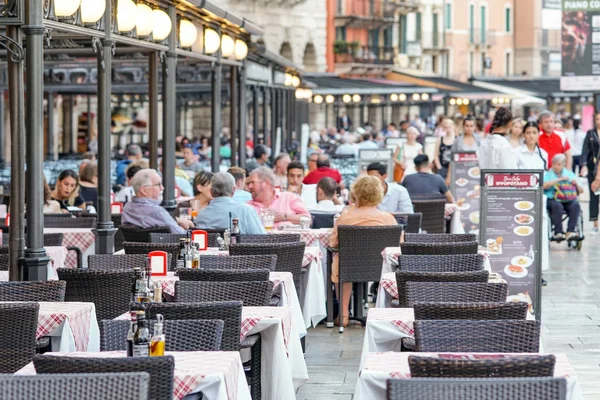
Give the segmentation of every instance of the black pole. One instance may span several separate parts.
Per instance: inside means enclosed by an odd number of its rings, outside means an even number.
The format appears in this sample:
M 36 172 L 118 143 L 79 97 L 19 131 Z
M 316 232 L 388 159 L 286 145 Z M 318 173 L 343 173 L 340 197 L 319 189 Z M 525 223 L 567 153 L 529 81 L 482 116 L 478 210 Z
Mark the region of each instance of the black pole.
M 149 60 L 149 117 L 149 148 L 150 152 L 149 157 L 149 167 L 156 170 L 158 169 L 158 91 L 158 55 L 155 51 L 148 54 Z
M 24 235 L 24 213 L 25 189 L 24 171 L 25 155 L 25 139 L 24 98 L 23 65 L 22 60 L 7 56 L 8 70 L 9 104 L 11 139 L 11 195 L 10 208 L 11 220 L 9 234 L 9 281 L 23 280 L 19 264 L 24 255 L 25 240 Z M 21 47 L 22 41 L 22 35 L 21 28 L 10 25 L 7 29 L 7 35 L 11 38 Z
M 279 127 L 279 105 L 278 90 L 272 87 L 271 92 L 271 138 L 271 154 L 270 161 L 273 162 L 276 155 L 275 153 L 276 149 L 277 128 Z
M 47 279 L 47 271 L 49 259 L 44 248 L 43 226 L 44 222 L 43 210 L 44 198 L 43 171 L 43 143 L 40 139 L 43 135 L 44 126 L 43 122 L 43 64 L 44 60 L 43 45 L 44 28 L 43 23 L 43 4 L 37 0 L 27 0 L 25 9 L 26 23 L 24 30 L 26 37 L 26 58 L 27 62 L 26 77 L 27 96 L 26 125 L 26 157 L 27 173 L 25 185 L 25 193 L 27 213 L 27 241 L 28 247 L 24 250 L 25 280 L 40 281 Z
M 259 90 L 260 90 L 258 86 L 253 86 L 252 91 L 253 116 L 253 136 L 254 148 L 258 144 L 259 124 Z
M 211 127 L 212 141 L 211 145 L 212 149 L 211 162 L 211 167 L 213 172 L 219 172 L 220 164 L 220 145 L 221 123 L 221 94 L 222 72 L 222 68 L 220 60 L 220 52 L 219 50 L 218 59 L 212 64 L 211 85 L 212 98 L 211 109 Z
M 270 137 L 270 131 L 267 129 L 270 123 L 268 111 L 269 109 L 268 105 L 271 101 L 271 97 L 269 92 L 270 90 L 266 85 L 263 89 L 263 110 L 262 108 L 263 116 L 263 136 L 264 144 L 268 146 L 268 137 Z
M 92 127 L 92 123 L 91 102 L 91 96 L 87 95 L 87 125 L 87 130 L 86 134 L 87 136 L 86 141 L 89 145 L 89 143 L 91 137 Z M 79 151 L 77 147 L 77 141 L 76 143 L 76 152 L 78 152 Z M 99 141 L 99 138 L 96 139 Z M 78 126 L 77 128 L 77 132 L 78 130 Z
M 280 102 L 280 117 L 281 137 L 280 141 L 281 145 L 280 152 L 287 152 L 287 137 L 288 133 L 287 120 L 287 90 L 282 89 L 279 96 Z
M 54 92 L 47 92 L 47 108 L 48 122 L 47 145 L 48 149 L 47 150 L 47 154 L 46 158 L 49 160 L 55 160 L 54 153 L 54 120 L 55 116 L 54 107 Z
M 4 123 L 5 119 L 4 110 L 5 103 L 4 99 L 5 91 L 1 90 L 0 93 L 0 165 L 4 166 L 5 159 L 4 155 L 5 149 L 5 134 Z
M 247 84 L 246 86 L 247 75 L 246 64 L 245 61 L 240 68 L 240 72 L 238 75 L 238 83 L 239 93 L 238 98 L 239 102 L 238 106 L 239 136 L 239 166 L 243 168 L 246 166 L 246 139 L 248 120 Z
M 237 110 L 238 104 L 238 94 L 237 87 L 238 73 L 237 66 L 230 66 L 230 94 L 229 98 L 230 108 L 230 131 L 231 141 L 230 145 L 231 149 L 231 166 L 238 166 L 237 158 L 237 146 L 239 142 L 238 129 L 237 131 L 238 114 Z

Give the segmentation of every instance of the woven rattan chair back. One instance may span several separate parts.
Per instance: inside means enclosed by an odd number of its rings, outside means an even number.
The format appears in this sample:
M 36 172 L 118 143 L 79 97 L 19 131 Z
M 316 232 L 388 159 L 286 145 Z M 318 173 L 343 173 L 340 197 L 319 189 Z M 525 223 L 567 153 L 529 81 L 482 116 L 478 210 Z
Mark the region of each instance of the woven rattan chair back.
M 405 286 L 407 282 L 479 282 L 483 283 L 488 281 L 489 271 L 452 272 L 420 272 L 396 271 L 396 280 L 400 307 L 408 307 L 408 299 L 406 295 L 406 290 Z
M 312 222 L 312 228 L 315 229 L 329 228 L 333 228 L 334 224 L 334 220 L 336 213 L 318 212 L 311 212 Z
M 34 357 L 34 366 L 38 374 L 71 373 L 75 371 L 78 373 L 104 373 L 147 372 L 150 377 L 149 394 L 148 399 L 153 400 L 173 400 L 174 362 L 173 356 L 150 357 L 93 358 L 45 355 L 38 355 Z
M 129 242 L 127 241 L 123 243 L 124 247 L 125 254 L 142 254 L 146 255 L 151 252 L 159 250 L 167 253 L 171 255 L 169 266 L 169 270 L 174 271 L 177 267 L 177 263 L 179 252 L 179 243 L 158 243 L 136 242 Z
M 65 296 L 66 282 L 62 281 L 5 281 L 0 283 L 0 301 L 28 301 L 61 302 L 65 300 Z
M 247 307 L 268 307 L 273 289 L 273 282 L 267 281 L 226 282 L 194 281 L 179 281 L 175 282 L 175 302 L 182 302 L 186 303 L 199 302 L 230 301 L 242 301 L 243 305 Z
M 141 228 L 137 226 L 128 224 L 122 224 L 119 229 L 123 235 L 125 242 L 143 242 L 150 243 L 150 233 L 170 233 L 170 228 L 166 226 L 159 227 L 145 228 Z
M 482 321 L 460 320 L 415 320 L 414 325 L 416 352 L 479 352 L 502 353 L 538 353 L 540 340 L 540 322 L 529 320 L 486 320 Z
M 44 216 L 44 227 L 47 228 L 91 228 L 95 227 L 96 223 L 96 217 L 80 217 L 74 218 L 52 217 Z
M 9 269 L 9 255 L 7 254 L 0 254 L 0 271 L 8 271 Z
M 515 320 L 525 320 L 527 315 L 528 305 L 526 302 L 504 302 L 482 303 L 464 303 L 460 302 L 444 303 L 432 303 L 424 302 L 410 303 L 414 310 L 415 320 L 458 320 L 462 319 L 473 320 L 502 320 L 506 319 Z
M 120 230 L 121 222 L 121 214 L 112 214 L 111 219 L 113 223 L 115 229 L 117 229 L 117 232 L 115 233 L 114 240 L 115 251 L 119 251 L 123 249 L 123 243 L 125 240 L 122 231 Z
M 218 282 L 234 282 L 257 281 L 268 281 L 270 273 L 269 269 L 256 269 L 236 270 L 228 269 L 224 270 L 210 269 L 179 269 L 177 273 L 180 281 L 195 281 Z
M 405 233 L 405 243 L 446 243 L 469 242 L 473 242 L 477 241 L 476 234 L 460 234 L 438 233 L 429 233 L 425 234 L 417 233 Z
M 147 264 L 147 254 L 95 254 L 88 256 L 88 268 L 93 269 L 118 270 L 127 270 L 135 268 L 145 268 Z M 172 259 L 172 254 L 167 254 L 167 259 L 168 265 L 171 265 Z
M 417 234 L 421 231 L 422 219 L 422 213 L 415 213 L 411 214 L 405 213 L 393 213 L 393 215 L 398 223 L 398 224 L 403 225 L 405 233 L 413 233 Z
M 240 236 L 240 243 L 245 244 L 250 244 L 254 243 L 259 244 L 267 244 L 274 243 L 272 244 L 283 243 L 292 243 L 301 241 L 301 235 L 293 233 L 283 233 L 279 234 L 249 234 Z
M 59 400 L 86 399 L 97 399 L 100 394 L 104 399 L 119 400 L 148 400 L 149 374 L 144 372 L 130 373 L 53 374 L 31 375 L 0 375 L 0 392 L 5 399 L 18 400 L 45 399 Z
M 459 302 L 464 302 L 468 303 L 477 302 L 505 302 L 508 295 L 508 283 L 493 283 L 481 282 L 477 283 L 451 282 L 414 282 L 406 282 L 404 291 L 409 307 L 416 302 L 434 302 L 438 303 Z
M 466 254 L 477 254 L 478 250 L 478 242 L 440 243 L 400 243 L 402 255 L 443 255 Z
M 224 324 L 221 346 L 221 351 L 239 351 L 240 347 L 240 333 L 241 327 L 242 305 L 242 301 L 229 301 L 227 302 L 189 303 L 154 303 L 145 309 L 148 317 L 152 319 L 157 314 L 162 314 L 165 320 L 222 320 Z
M 499 400 L 566 400 L 566 380 L 562 378 L 509 378 L 475 379 L 427 378 L 414 378 L 410 379 L 390 379 L 387 383 L 387 400 L 403 400 L 407 399 L 414 400 Z
M 130 270 L 70 269 L 57 269 L 59 279 L 67 282 L 65 301 L 88 302 L 95 303 L 97 320 L 113 319 L 128 311 L 134 277 L 134 272 Z
M 300 292 L 301 283 L 301 270 L 306 246 L 304 242 L 295 242 L 297 243 L 259 244 L 236 244 L 230 246 L 230 255 L 277 255 L 276 271 L 281 272 L 291 272 L 293 277 L 297 292 Z
M 219 351 L 220 349 L 224 323 L 222 320 L 168 320 L 164 321 L 163 332 L 166 338 L 165 351 Z M 99 322 L 100 334 L 100 351 L 123 351 L 127 350 L 127 335 L 130 328 L 130 321 L 126 320 L 104 320 Z M 154 324 L 155 321 L 150 321 L 149 326 L 151 335 L 153 334 Z
M 241 255 L 237 256 L 205 255 L 200 255 L 200 269 L 218 269 L 220 270 L 227 269 L 241 270 L 244 269 L 268 269 L 271 271 L 275 271 L 277 264 L 277 255 L 267 254 L 269 255 Z
M 0 343 L 2 343 L 2 355 L 0 358 L 0 373 L 14 373 L 29 363 L 35 354 L 36 350 L 36 334 L 38 323 L 39 304 L 35 303 L 6 303 L 0 305 L 0 321 L 2 321 L 2 329 L 0 329 Z
M 554 373 L 555 362 L 556 360 L 554 355 L 531 355 L 529 356 L 519 356 L 497 359 L 485 359 L 469 360 L 445 359 L 433 357 L 409 356 L 408 361 L 412 378 L 517 378 L 540 377 L 552 377 Z
M 483 270 L 483 265 L 484 259 L 483 255 L 477 254 L 458 254 L 456 255 L 400 255 L 398 259 L 398 268 L 403 271 L 439 272 L 455 272 L 478 271 Z
M 44 236 L 44 246 L 62 246 L 63 244 L 64 234 L 62 233 L 45 233 Z
M 186 237 L 186 234 L 161 233 L 157 233 L 153 232 L 154 233 L 150 233 L 150 243 L 179 243 L 179 240 Z M 218 247 L 217 237 L 219 237 L 219 233 L 210 232 L 208 235 L 208 247 Z
M 402 228 L 399 224 L 394 226 L 338 226 L 339 250 L 339 272 L 340 280 L 344 282 L 360 282 L 379 281 L 381 275 L 382 251 L 387 247 L 397 247 L 399 244 Z
M 422 214 L 422 218 L 421 229 L 427 233 L 445 233 L 445 210 L 446 198 L 442 199 L 413 199 L 412 201 L 414 212 Z

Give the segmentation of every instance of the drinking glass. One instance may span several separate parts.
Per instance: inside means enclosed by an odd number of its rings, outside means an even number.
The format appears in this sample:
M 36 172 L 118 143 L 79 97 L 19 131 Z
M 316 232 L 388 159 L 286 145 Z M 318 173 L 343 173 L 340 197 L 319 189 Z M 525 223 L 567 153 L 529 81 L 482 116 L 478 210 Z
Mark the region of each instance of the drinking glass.
M 274 212 L 270 210 L 266 209 L 261 213 L 261 219 L 266 231 L 268 232 L 272 230 L 274 226 Z
M 189 220 L 191 219 L 191 215 L 192 209 L 190 208 L 180 208 L 180 218 L 184 219 Z

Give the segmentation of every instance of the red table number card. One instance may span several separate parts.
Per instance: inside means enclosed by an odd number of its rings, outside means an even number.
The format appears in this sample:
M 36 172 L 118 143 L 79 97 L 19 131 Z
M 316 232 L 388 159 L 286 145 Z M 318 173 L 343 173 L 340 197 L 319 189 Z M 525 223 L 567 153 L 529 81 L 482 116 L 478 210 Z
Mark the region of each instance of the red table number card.
M 167 267 L 168 257 L 166 251 L 153 251 L 147 254 L 150 259 L 151 273 L 154 276 L 166 276 L 168 268 Z
M 199 249 L 200 251 L 207 250 L 208 248 L 208 234 L 206 231 L 202 230 L 194 230 L 193 232 L 192 230 L 192 235 L 191 239 L 193 243 L 198 243 L 200 248 Z
M 7 227 L 10 226 L 10 213 L 7 213 L 6 216 L 5 220 L 5 224 Z
M 122 214 L 123 206 L 124 205 L 120 202 L 113 202 L 111 205 L 111 214 Z

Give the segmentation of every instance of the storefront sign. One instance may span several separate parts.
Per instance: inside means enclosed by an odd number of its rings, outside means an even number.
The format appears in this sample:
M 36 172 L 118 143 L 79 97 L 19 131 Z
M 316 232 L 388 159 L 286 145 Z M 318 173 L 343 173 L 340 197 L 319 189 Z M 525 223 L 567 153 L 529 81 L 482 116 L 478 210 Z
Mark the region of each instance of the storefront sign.
M 542 223 L 545 211 L 543 206 L 542 191 L 543 171 L 482 170 L 481 175 L 481 215 L 480 244 L 486 247 L 489 254 L 492 272 L 499 273 L 509 284 L 509 301 L 527 301 L 530 305 L 530 310 L 540 321 L 541 313 L 541 253 L 542 236 L 548 233 L 542 231 Z
M 460 211 L 461 222 L 466 233 L 479 234 L 480 210 L 480 171 L 476 152 L 453 152 L 450 170 L 450 190 Z

